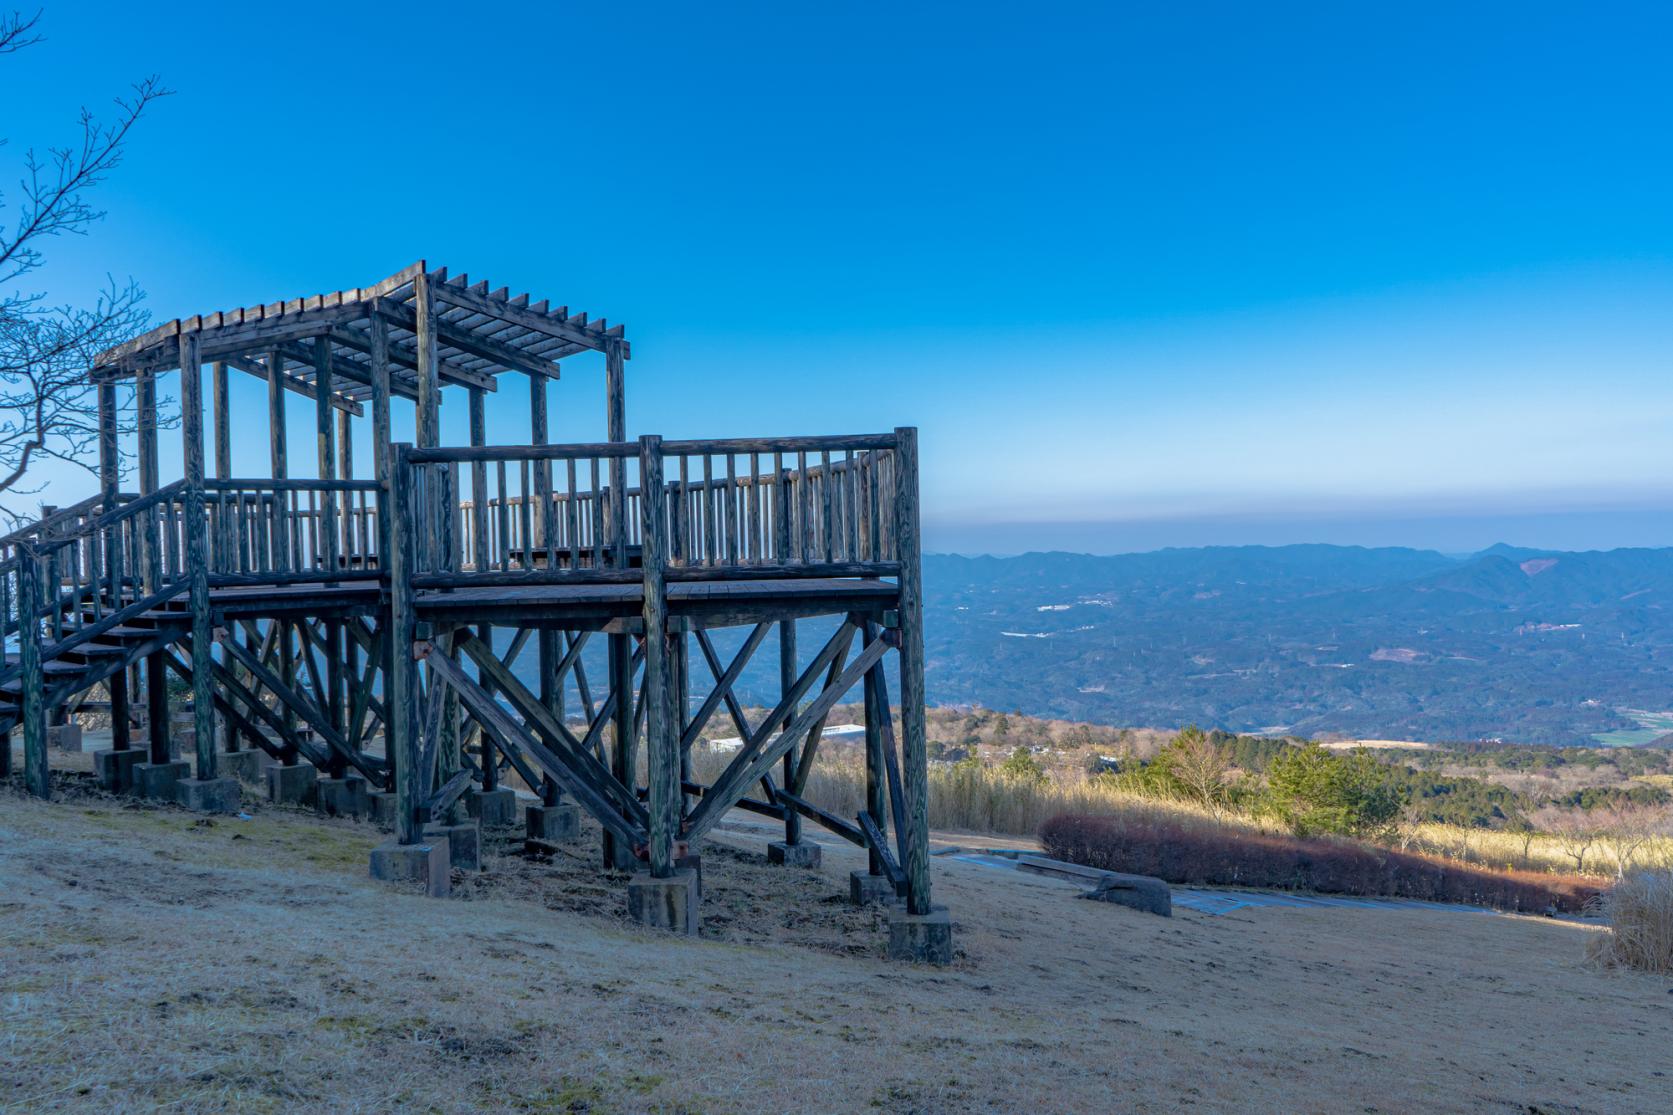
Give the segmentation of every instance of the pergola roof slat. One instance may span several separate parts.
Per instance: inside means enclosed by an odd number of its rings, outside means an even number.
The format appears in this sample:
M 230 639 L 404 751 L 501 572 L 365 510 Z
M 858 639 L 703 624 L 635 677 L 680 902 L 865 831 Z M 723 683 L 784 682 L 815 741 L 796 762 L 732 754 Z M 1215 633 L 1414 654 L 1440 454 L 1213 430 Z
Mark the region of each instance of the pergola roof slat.
M 202 356 L 266 378 L 265 361 L 275 348 L 287 348 L 320 336 L 329 337 L 351 383 L 369 369 L 351 354 L 370 352 L 370 337 L 355 325 L 377 311 L 389 322 L 390 364 L 416 368 L 416 277 L 427 274 L 435 300 L 439 376 L 443 382 L 495 390 L 495 377 L 506 370 L 558 377 L 558 359 L 589 349 L 603 351 L 608 341 L 622 341 L 622 327 L 604 329 L 604 319 L 589 323 L 585 314 L 570 316 L 566 306 L 551 310 L 548 300 L 531 303 L 531 298 L 462 274 L 450 278 L 446 267 L 429 270 L 423 260 L 369 286 L 294 298 L 179 319 L 160 325 L 139 337 L 98 354 L 93 370 L 95 379 L 127 378 L 140 370 L 166 371 L 178 363 L 181 334 L 196 332 Z M 312 376 L 285 372 L 287 388 L 312 393 Z M 351 388 L 333 393 L 335 404 L 363 396 L 364 385 L 356 381 Z

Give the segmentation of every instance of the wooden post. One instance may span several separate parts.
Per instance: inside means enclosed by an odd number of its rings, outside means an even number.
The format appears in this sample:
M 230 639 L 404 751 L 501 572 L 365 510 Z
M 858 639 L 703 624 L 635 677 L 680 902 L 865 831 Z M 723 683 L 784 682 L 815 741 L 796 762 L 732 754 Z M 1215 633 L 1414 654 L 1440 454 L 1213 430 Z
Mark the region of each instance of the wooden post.
M 922 617 L 923 613 L 919 525 L 917 428 L 896 428 L 896 485 L 894 518 L 899 565 L 899 667 L 901 680 L 902 760 L 907 822 L 911 830 L 905 869 L 908 885 L 908 913 L 921 916 L 931 912 L 927 830 L 927 766 Z
M 478 461 L 471 465 L 471 488 L 475 528 L 472 532 L 472 562 L 477 571 L 485 571 L 489 564 L 489 532 L 492 528 L 489 506 L 486 463 Z M 468 414 L 470 443 L 474 446 L 486 446 L 485 391 L 473 386 L 468 393 Z M 484 791 L 498 789 L 498 754 L 490 732 L 481 730 L 478 734 L 482 771 L 481 786 Z M 484 623 L 478 626 L 477 636 L 489 649 L 494 647 L 492 625 Z M 492 680 L 481 676 L 479 683 L 486 693 L 493 694 Z
M 795 619 L 790 619 L 779 622 L 780 676 L 781 698 L 790 694 L 799 676 Z M 786 805 L 784 812 L 785 844 L 795 844 L 801 841 L 801 816 L 795 809 Z M 781 785 L 788 790 L 792 787 L 797 757 L 797 749 L 793 743 L 782 758 Z M 798 703 L 791 702 L 779 727 L 786 730 L 798 717 Z
M 413 539 L 412 506 L 409 487 L 410 467 L 404 458 L 405 445 L 394 447 L 389 489 L 391 547 L 386 554 L 390 588 L 390 621 L 388 641 L 392 648 L 393 664 L 389 674 L 388 719 L 385 730 L 387 752 L 396 765 L 396 828 L 398 841 L 403 844 L 419 843 L 423 832 L 418 810 L 425 793 L 417 760 L 417 664 L 413 656 L 416 628 L 413 593 L 408 565 Z
M 667 605 L 664 572 L 667 559 L 666 517 L 663 496 L 663 466 L 660 436 L 646 435 L 639 438 L 642 524 L 642 617 L 644 625 L 646 725 L 650 838 L 648 857 L 652 876 L 666 878 L 675 870 L 673 848 L 680 825 L 682 790 L 680 784 L 679 739 L 671 718 Z
M 228 365 L 224 362 L 213 362 L 212 367 L 212 376 L 215 467 L 215 476 L 219 479 L 230 479 L 232 475 L 230 441 L 230 406 Z
M 423 269 L 426 265 L 422 265 L 414 281 L 415 337 L 418 388 L 416 438 L 419 447 L 433 447 L 439 444 L 439 359 L 435 326 L 435 304 L 429 276 Z
M 183 467 L 185 481 L 186 557 L 192 624 L 192 672 L 195 773 L 199 781 L 216 778 L 217 760 L 214 736 L 214 687 L 212 649 L 213 627 L 208 586 L 207 521 L 204 488 L 204 461 L 202 384 L 199 333 L 192 331 L 180 334 L 180 354 Z
M 267 362 L 268 374 L 267 392 L 270 439 L 270 462 L 271 477 L 276 480 L 288 479 L 287 425 L 283 381 L 285 358 L 276 347 L 269 353 Z M 276 508 L 273 525 L 273 547 L 276 554 L 289 555 L 287 518 Z M 286 569 L 285 559 L 275 561 L 275 568 Z M 280 493 L 275 493 L 275 500 L 280 502 Z
M 563 715 L 563 702 L 557 679 L 556 668 L 560 655 L 558 648 L 559 632 L 543 626 L 536 632 L 539 681 L 539 699 L 545 707 L 561 720 Z M 538 526 L 541 540 L 549 555 L 549 562 L 555 558 L 554 544 L 557 520 L 552 500 L 552 465 L 548 460 L 534 463 L 533 493 L 537 509 L 535 522 Z M 531 432 L 531 445 L 546 445 L 549 440 L 548 377 L 529 373 Z M 550 775 L 545 775 L 539 788 L 545 805 L 556 805 L 561 797 L 561 791 Z
M 98 385 L 100 476 L 103 514 L 116 511 L 119 494 L 120 468 L 116 385 L 107 379 Z M 124 751 L 131 748 L 128 673 L 126 669 L 115 672 L 106 682 L 111 704 L 112 750 Z M 107 530 L 104 548 L 106 590 L 112 610 L 124 607 L 124 563 L 122 526 L 118 525 Z
M 392 499 L 393 453 L 391 422 L 391 393 L 387 318 L 374 311 L 368 321 L 371 351 L 369 356 L 372 384 L 372 453 L 374 477 L 379 485 L 376 496 L 377 554 L 385 599 L 393 601 L 393 582 L 390 576 L 394 539 Z M 394 742 L 394 728 L 386 721 L 384 731 L 386 760 L 390 765 L 390 788 L 400 784 L 400 761 Z M 383 692 L 393 694 L 395 654 L 393 637 L 383 639 L 381 669 L 384 681 Z M 386 634 L 393 631 L 393 606 L 379 618 Z
M 630 788 L 636 784 L 636 770 L 632 637 L 624 633 L 614 633 L 608 636 L 608 659 L 611 689 L 616 699 L 613 720 L 612 774 Z M 611 524 L 610 551 L 615 568 L 622 569 L 627 567 L 626 490 L 626 460 L 615 456 L 609 461 Z M 625 441 L 625 402 L 622 347 L 619 342 L 607 342 L 605 348 L 607 380 L 607 439 L 612 442 Z M 614 836 L 606 830 L 604 840 L 606 866 L 615 866 Z
M 886 808 L 884 800 L 885 770 L 883 721 L 891 713 L 882 700 L 884 662 L 880 660 L 866 672 L 863 686 L 866 768 L 865 808 L 877 825 L 880 832 L 887 833 Z M 868 871 L 874 875 L 883 874 L 883 861 L 875 847 L 868 850 Z M 867 620 L 862 634 L 867 646 L 877 638 L 879 632 L 875 624 Z
M 159 488 L 157 395 L 154 374 L 142 368 L 136 375 L 139 493 L 143 498 Z M 159 653 L 148 656 L 145 663 L 147 722 L 149 761 L 156 765 L 170 760 L 166 657 Z M 144 512 L 141 533 L 142 569 L 141 574 L 141 595 L 153 594 L 161 588 L 162 562 L 157 509 Z
M 271 475 L 274 480 L 288 479 L 288 426 L 285 407 L 284 386 L 285 357 L 276 347 L 269 352 L 267 393 L 269 418 Z M 290 568 L 291 541 L 290 532 L 292 524 L 287 512 L 287 494 L 276 490 L 273 494 L 272 544 L 275 570 L 285 571 Z M 294 690 L 296 681 L 296 666 L 292 629 L 289 620 L 274 619 L 278 634 L 275 641 L 282 681 Z M 283 713 L 286 733 L 295 733 L 296 715 L 287 705 Z M 296 765 L 300 759 L 293 748 L 286 747 L 283 758 L 284 765 Z
M 690 747 L 679 746 L 690 719 L 689 636 L 687 621 L 682 618 L 677 623 L 671 636 L 670 683 L 673 689 L 674 705 L 674 734 L 679 753 L 679 776 L 682 788 L 681 799 L 681 816 L 688 813 L 694 799 L 683 791 L 684 784 L 693 780 Z
M 25 757 L 25 784 L 30 793 L 44 799 L 50 797 L 50 776 L 47 762 L 45 709 L 43 701 L 44 680 L 40 643 L 41 588 L 38 555 L 29 541 L 20 541 L 15 547 L 18 560 L 19 655 L 21 671 L 22 703 L 21 710 Z
M 338 478 L 347 480 L 354 478 L 354 461 L 352 416 L 348 410 L 338 410 L 337 417 Z M 338 552 L 341 557 L 356 553 L 355 512 L 355 496 L 346 492 L 342 498 L 339 517 L 342 527 Z M 342 649 L 347 678 L 356 679 L 361 677 L 360 646 L 355 639 L 346 637 L 342 624 L 338 623 L 337 645 Z M 347 734 L 349 715 L 346 700 L 338 705 L 342 712 L 342 721 L 339 730 Z M 359 740 L 350 741 L 358 748 Z
M 314 339 L 317 457 L 317 474 L 322 481 L 335 480 L 337 459 L 331 400 L 334 391 L 331 341 L 325 335 Z M 325 716 L 333 730 L 341 736 L 347 727 L 343 632 L 341 620 L 327 619 L 324 624 L 326 679 L 326 693 L 322 694 Z M 321 518 L 316 530 L 322 560 L 328 578 L 338 570 L 342 538 L 336 493 L 322 489 L 319 503 Z M 328 777 L 342 779 L 348 772 L 348 763 L 341 751 L 332 747 L 327 768 Z
M 212 417 L 215 477 L 222 480 L 231 479 L 230 418 L 230 392 L 228 364 L 218 361 L 211 364 L 212 398 Z M 235 752 L 241 748 L 241 737 L 235 722 L 229 716 L 224 723 L 223 747 L 226 752 Z M 230 544 L 233 537 L 231 527 L 227 526 L 224 536 Z

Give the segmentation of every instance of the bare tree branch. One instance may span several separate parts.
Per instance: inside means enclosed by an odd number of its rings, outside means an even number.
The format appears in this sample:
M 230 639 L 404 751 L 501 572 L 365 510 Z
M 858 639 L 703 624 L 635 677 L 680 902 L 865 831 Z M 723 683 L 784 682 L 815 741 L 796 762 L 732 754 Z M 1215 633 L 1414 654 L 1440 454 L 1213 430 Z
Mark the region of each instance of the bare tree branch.
M 120 164 L 129 133 L 151 104 L 169 94 L 154 75 L 134 85 L 130 96 L 117 99 L 115 119 L 103 124 L 87 109 L 81 109 L 77 143 L 25 152 L 15 214 L 8 224 L 0 224 L 0 497 L 26 494 L 25 481 L 33 464 L 46 459 L 65 461 L 90 470 L 96 467 L 97 427 L 96 391 L 87 374 L 96 353 L 133 336 L 148 324 L 143 291 L 131 280 L 121 284 L 112 278 L 90 306 L 52 305 L 44 292 L 27 288 L 23 280 L 42 266 L 44 242 L 59 235 L 84 235 L 104 214 L 90 203 L 89 194 Z M 36 31 L 41 15 L 0 17 L 0 55 L 13 53 L 42 41 Z M 0 515 L 12 517 L 12 511 L 0 506 Z

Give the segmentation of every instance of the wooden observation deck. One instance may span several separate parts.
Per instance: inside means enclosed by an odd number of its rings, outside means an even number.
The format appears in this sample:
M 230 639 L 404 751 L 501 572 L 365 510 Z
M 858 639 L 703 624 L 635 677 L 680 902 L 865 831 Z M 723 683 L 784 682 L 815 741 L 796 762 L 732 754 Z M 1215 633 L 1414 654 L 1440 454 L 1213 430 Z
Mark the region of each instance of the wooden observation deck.
M 105 784 L 215 809 L 238 801 L 238 774 L 263 766 L 273 796 L 383 817 L 395 833 L 373 867 L 437 880 L 436 825 L 506 822 L 515 779 L 532 792 L 530 830 L 578 806 L 601 826 L 604 864 L 640 870 L 646 888 L 680 880 L 682 858 L 734 807 L 781 820 L 792 861 L 806 820 L 869 850 L 871 888 L 901 897 L 907 916 L 929 917 L 916 432 L 696 441 L 627 436 L 623 383 L 629 347 L 623 328 L 418 263 L 370 287 L 174 321 L 101 355 L 91 373 L 99 389 L 102 493 L 0 540 L 0 728 L 23 733 L 26 785 L 48 797 L 47 728 L 96 687 L 108 689 L 114 740 L 96 766 Z M 866 710 L 867 809 L 837 817 L 803 796 L 830 709 L 856 687 Z M 604 439 L 584 444 L 549 444 L 549 386 L 591 354 L 603 356 Z M 528 387 L 529 443 L 487 445 L 485 397 L 522 379 Z M 159 476 L 159 377 L 178 371 L 183 475 L 165 485 Z M 770 636 L 778 642 L 779 701 L 752 721 L 733 690 Z M 315 400 L 313 477 L 290 476 L 285 392 Z M 744 741 L 722 773 L 705 784 L 692 776 L 691 748 L 720 715 Z M 191 763 L 178 761 L 168 731 L 170 670 L 192 686 Z M 271 476 L 232 477 L 232 435 L 269 434 Z M 266 380 L 266 416 L 232 416 L 229 369 Z M 441 446 L 440 403 L 449 393 L 466 396 L 470 445 Z M 823 616 L 816 654 L 798 654 L 797 620 Z M 392 440 L 393 410 L 410 405 L 415 445 Z M 133 426 L 136 491 L 121 491 L 127 426 Z M 356 476 L 355 428 L 370 446 L 369 476 Z M 736 627 L 737 652 L 723 658 L 711 632 Z M 602 641 L 605 677 L 586 677 Z M 900 740 L 889 717 L 892 689 L 900 705 Z M 206 411 L 214 459 L 205 463 Z

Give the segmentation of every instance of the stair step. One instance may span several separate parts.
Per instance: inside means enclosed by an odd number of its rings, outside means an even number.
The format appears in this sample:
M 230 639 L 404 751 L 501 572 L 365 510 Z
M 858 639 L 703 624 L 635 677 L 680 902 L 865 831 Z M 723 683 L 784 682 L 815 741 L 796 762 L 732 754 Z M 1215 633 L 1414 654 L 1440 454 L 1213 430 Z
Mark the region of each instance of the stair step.
M 157 628 L 147 627 L 116 626 L 95 637 L 96 642 L 109 643 L 115 641 L 140 641 L 155 638 L 158 633 Z

